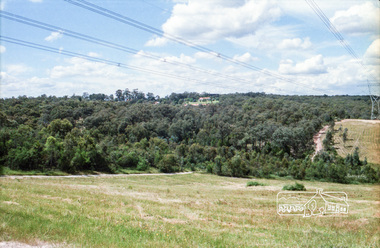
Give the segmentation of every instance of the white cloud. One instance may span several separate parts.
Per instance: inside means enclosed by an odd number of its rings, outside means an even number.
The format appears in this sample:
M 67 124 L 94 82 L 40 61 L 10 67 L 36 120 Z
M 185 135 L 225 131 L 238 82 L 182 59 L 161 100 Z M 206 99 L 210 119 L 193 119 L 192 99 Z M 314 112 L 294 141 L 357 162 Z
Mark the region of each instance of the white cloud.
M 134 58 L 133 65 L 145 67 L 150 66 L 151 66 L 153 70 L 155 66 L 161 66 L 167 62 L 170 64 L 174 63 L 179 64 L 177 63 L 189 65 L 196 63 L 196 58 L 189 56 L 186 55 L 182 53 L 178 56 L 163 54 L 147 52 L 140 50 L 139 52 L 134 55 Z M 152 59 L 149 58 L 154 58 Z
M 146 46 L 150 46 L 154 47 L 163 46 L 167 44 L 169 40 L 165 38 L 159 37 L 153 39 L 148 41 L 145 45 Z
M 6 51 L 6 47 L 5 47 L 1 45 L 0 46 L 0 54 L 5 52 Z
M 29 67 L 25 65 L 21 64 L 13 64 L 5 66 L 6 70 L 7 73 L 11 75 L 15 76 L 28 72 L 32 71 L 32 68 Z
M 364 61 L 366 64 L 379 65 L 380 65 L 380 39 L 377 39 L 369 46 L 364 55 Z
M 101 55 L 95 52 L 90 52 L 89 51 L 88 56 L 96 58 L 100 58 L 101 56 Z
M 282 41 L 278 46 L 279 49 L 284 50 L 294 50 L 303 49 L 307 49 L 311 48 L 312 44 L 309 37 L 307 37 L 303 40 L 299 38 L 287 39 L 282 40 Z
M 305 61 L 298 63 L 294 63 L 294 61 L 290 60 L 284 60 L 280 62 L 279 68 L 279 72 L 283 74 L 318 74 L 325 73 L 327 72 L 327 68 L 324 64 L 323 56 L 321 55 L 317 55 L 313 57 L 305 60 Z
M 30 2 L 37 3 L 41 3 L 44 1 L 42 0 L 29 0 Z
M 167 56 L 163 58 L 164 60 L 173 62 L 178 62 L 186 64 L 192 64 L 196 62 L 196 61 L 197 60 L 192 57 L 184 55 L 186 54 L 181 54 L 179 57 L 175 56 Z
M 215 59 L 219 56 L 218 55 L 217 53 L 205 52 L 198 52 L 194 54 L 195 58 L 200 59 Z
M 353 35 L 364 35 L 373 33 L 377 34 L 379 33 L 380 13 L 380 9 L 371 2 L 366 2 L 362 4 L 350 7 L 348 10 L 340 11 L 335 12 L 334 16 L 330 20 L 339 31 Z
M 235 55 L 233 58 L 234 60 L 242 62 L 247 63 L 259 60 L 259 58 L 255 57 L 254 57 L 248 52 L 246 53 L 245 53 L 241 55 Z
M 263 51 L 267 54 L 269 50 L 271 52 L 277 51 L 278 45 L 284 40 L 296 36 L 297 30 L 294 26 L 284 25 L 279 27 L 271 25 L 266 25 L 261 28 L 255 32 L 255 34 L 248 35 L 244 37 L 238 38 L 228 38 L 227 40 L 240 46 L 248 48 L 252 48 L 257 49 L 258 52 Z
M 251 0 L 247 1 L 239 0 L 240 1 L 221 0 L 189 0 L 187 4 L 179 3 L 174 6 L 171 17 L 163 24 L 162 28 L 164 32 L 199 44 L 205 44 L 214 42 L 218 39 L 229 38 L 239 38 L 254 33 L 265 24 L 277 20 L 281 14 L 279 8 L 271 1 L 255 1 Z M 149 41 L 148 44 L 153 45 L 158 45 L 162 43 L 156 39 Z
M 61 38 L 63 37 L 63 32 L 61 31 L 57 32 L 53 32 L 48 36 L 45 38 L 45 41 L 51 42 Z
M 114 77 L 112 78 L 118 77 L 118 78 L 126 76 L 125 74 L 120 72 L 117 67 L 108 65 L 101 63 L 89 61 L 78 57 L 74 57 L 68 60 L 69 65 L 65 66 L 56 66 L 52 68 L 49 72 L 49 76 L 53 79 L 57 79 L 77 77 L 82 79 L 86 77 Z

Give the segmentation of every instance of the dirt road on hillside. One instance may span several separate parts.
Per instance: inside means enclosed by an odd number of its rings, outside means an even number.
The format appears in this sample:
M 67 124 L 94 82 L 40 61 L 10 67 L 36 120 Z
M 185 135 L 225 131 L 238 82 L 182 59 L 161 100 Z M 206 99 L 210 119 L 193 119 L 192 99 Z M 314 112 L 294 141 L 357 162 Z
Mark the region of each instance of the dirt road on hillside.
M 325 134 L 329 127 L 330 126 L 326 125 L 315 135 L 314 136 L 313 138 L 315 146 L 315 153 L 313 155 L 311 160 L 313 161 L 315 156 L 323 149 L 323 146 L 321 138 L 322 134 Z
M 329 127 L 330 126 L 326 125 L 316 134 L 315 134 L 313 138 L 315 146 L 315 152 L 312 157 L 312 161 L 313 161 L 315 156 L 323 149 L 322 139 L 321 138 L 322 134 L 325 134 Z M 363 122 L 373 124 L 380 124 L 380 120 L 373 120 L 355 119 L 345 119 L 338 122 L 335 122 L 335 126 L 336 126 L 343 123 L 350 122 Z

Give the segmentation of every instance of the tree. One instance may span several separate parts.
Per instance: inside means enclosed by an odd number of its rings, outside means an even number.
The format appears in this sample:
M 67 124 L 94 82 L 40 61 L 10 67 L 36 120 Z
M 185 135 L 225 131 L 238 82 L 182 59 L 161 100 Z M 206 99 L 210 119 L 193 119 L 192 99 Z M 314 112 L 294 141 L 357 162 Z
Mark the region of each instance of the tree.
M 119 89 L 115 92 L 116 100 L 120 102 L 120 101 L 124 101 L 125 99 L 123 93 L 124 92 L 120 89 Z
M 326 134 L 325 138 L 322 143 L 323 143 L 323 147 L 326 151 L 330 151 L 334 150 L 333 143 L 333 135 L 331 131 L 329 129 Z
M 156 99 L 153 93 L 148 92 L 147 95 L 147 100 L 150 101 L 155 101 Z
M 55 120 L 54 120 L 48 125 L 47 129 L 50 134 L 51 135 L 53 136 L 57 135 L 61 138 L 65 138 L 64 137 L 68 132 L 70 132 L 73 127 L 73 126 L 70 121 L 69 121 L 66 119 L 63 120 L 57 119 Z
M 344 147 L 347 140 L 348 136 L 348 130 L 349 129 L 345 128 L 343 133 L 342 136 L 344 145 Z
M 129 89 L 127 88 L 126 88 L 123 93 L 123 95 L 126 101 L 132 100 L 131 99 L 131 97 L 132 95 Z
M 174 172 L 178 172 L 179 170 L 178 162 L 175 155 L 173 154 L 166 154 L 159 163 L 158 166 L 161 172 L 168 173 Z
M 47 166 L 50 168 L 56 168 L 58 167 L 58 163 L 62 149 L 62 143 L 54 137 L 52 136 L 50 136 L 48 137 L 43 150 L 45 153 L 47 157 Z

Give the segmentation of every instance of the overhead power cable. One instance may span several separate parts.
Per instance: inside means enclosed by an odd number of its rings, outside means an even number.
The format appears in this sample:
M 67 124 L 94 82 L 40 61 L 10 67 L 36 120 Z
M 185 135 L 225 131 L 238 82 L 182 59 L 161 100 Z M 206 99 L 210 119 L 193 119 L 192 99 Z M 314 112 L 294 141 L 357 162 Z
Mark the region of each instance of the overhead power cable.
M 66 29 L 48 24 L 24 17 L 17 15 L 4 11 L 0 11 L 0 16 L 7 19 L 14 21 L 46 30 L 55 32 L 59 32 L 65 35 L 82 40 L 112 48 L 132 54 L 137 55 L 148 58 L 153 59 L 159 60 L 159 61 L 174 65 L 189 68 L 193 70 L 212 75 L 235 81 L 249 83 L 253 83 L 245 79 L 235 77 L 213 71 L 204 69 L 196 66 L 191 65 L 177 61 L 173 61 L 167 58 L 160 57 L 150 53 L 141 53 L 137 50 L 132 48 L 100 39 L 86 35 Z
M 53 53 L 60 54 L 71 57 L 76 57 L 91 61 L 119 67 L 132 70 L 148 73 L 165 77 L 194 82 L 198 84 L 205 84 L 215 86 L 221 88 L 232 89 L 237 90 L 234 88 L 214 83 L 200 82 L 200 80 L 195 79 L 176 75 L 162 72 L 153 70 L 146 68 L 135 66 L 129 65 L 119 62 L 90 56 L 66 50 L 63 50 L 30 42 L 9 37 L 0 35 L 0 41 L 2 41 L 22 46 L 36 49 Z
M 257 71 L 265 75 L 276 78 L 280 80 L 285 81 L 289 83 L 298 85 L 310 89 L 310 85 L 300 83 L 282 76 L 283 75 L 278 74 L 268 71 L 256 66 L 243 62 L 239 61 L 221 53 L 212 50 L 203 46 L 197 44 L 191 41 L 186 40 L 164 32 L 163 31 L 138 21 L 128 17 L 122 15 L 105 8 L 99 6 L 88 2 L 84 0 L 63 0 L 69 3 L 88 10 L 92 12 L 96 13 L 123 23 L 150 33 L 163 37 L 167 39 L 184 45 L 199 51 L 207 53 L 226 61 L 251 70 Z M 326 90 L 316 88 L 312 88 L 312 90 L 317 92 L 326 93 Z
M 305 0 L 306 2 L 321 20 L 327 28 L 335 37 L 350 55 L 355 59 L 358 64 L 368 71 L 370 70 L 361 62 L 361 58 L 358 56 L 354 50 L 345 39 L 339 31 L 320 8 L 317 3 L 316 4 L 314 0 Z M 371 77 L 371 81 L 374 81 L 378 82 L 378 81 L 374 76 L 370 75 L 368 76 Z
M 137 55 L 151 59 L 157 60 L 165 63 L 190 69 L 196 71 L 234 81 L 251 85 L 253 82 L 246 79 L 239 78 L 214 71 L 205 69 L 192 65 L 184 63 L 177 61 L 173 61 L 168 58 L 164 58 L 147 52 L 141 53 L 137 50 L 129 47 L 111 42 L 73 31 L 49 24 L 45 23 L 21 16 L 5 11 L 0 11 L 0 16 L 7 19 L 38 28 L 54 32 L 58 32 L 68 36 L 74 38 L 82 40 L 96 44 L 108 47 L 122 51 L 135 55 Z

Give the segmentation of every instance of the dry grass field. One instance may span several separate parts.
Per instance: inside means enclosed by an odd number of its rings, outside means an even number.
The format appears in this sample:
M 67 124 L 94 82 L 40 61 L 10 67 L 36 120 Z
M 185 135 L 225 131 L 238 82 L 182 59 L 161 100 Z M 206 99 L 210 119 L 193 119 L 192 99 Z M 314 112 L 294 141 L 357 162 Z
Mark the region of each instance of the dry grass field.
M 368 162 L 374 163 L 380 166 L 380 120 L 375 121 L 363 120 L 344 120 L 335 124 L 335 130 L 337 130 L 341 127 L 342 132 L 337 131 L 334 136 L 335 147 L 337 151 L 340 156 L 345 157 L 349 154 L 353 153 L 356 147 L 359 147 L 360 158 L 363 159 L 367 157 Z M 341 135 L 346 127 L 348 130 L 348 140 L 344 143 Z
M 349 212 L 348 216 L 331 216 L 304 218 L 300 216 L 279 216 L 276 212 L 276 196 L 285 184 L 294 183 L 288 180 L 276 180 L 229 178 L 206 174 L 171 175 L 71 178 L 24 178 L 6 177 L 0 178 L 0 241 L 17 241 L 29 244 L 41 242 L 49 244 L 78 247 L 378 247 L 380 239 L 380 185 L 347 185 L 319 182 L 302 182 L 306 187 L 308 192 L 314 192 L 318 187 L 327 191 L 342 191 L 348 194 Z M 267 186 L 246 187 L 247 181 L 257 181 Z

